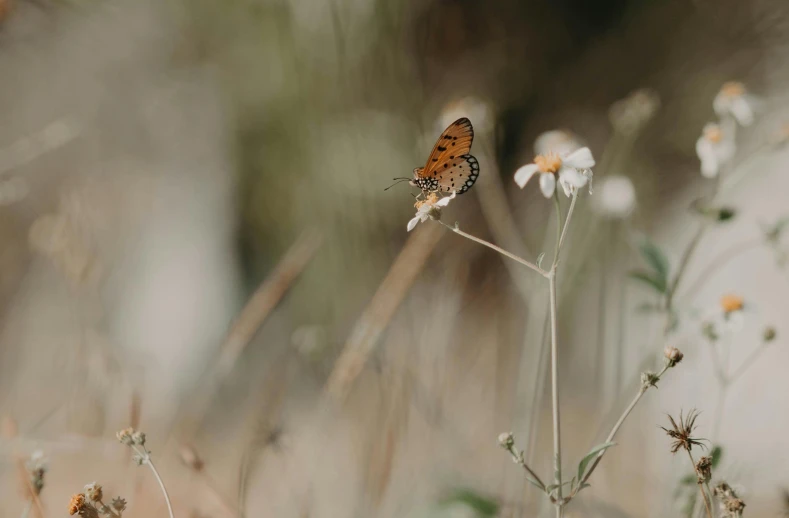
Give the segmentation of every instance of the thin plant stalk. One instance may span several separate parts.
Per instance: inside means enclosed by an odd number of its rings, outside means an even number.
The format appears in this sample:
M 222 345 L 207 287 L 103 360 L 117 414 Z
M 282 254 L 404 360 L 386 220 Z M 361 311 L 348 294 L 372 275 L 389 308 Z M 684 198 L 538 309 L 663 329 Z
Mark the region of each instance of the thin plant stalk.
M 650 386 L 649 384 L 643 383 L 638 392 L 634 398 L 615 424 L 604 442 L 612 442 L 615 438 L 619 430 L 645 393 L 646 393 Z M 598 454 L 582 479 L 576 486 L 576 490 L 569 496 L 573 497 L 588 480 L 600 462 L 607 450 L 603 450 Z M 669 367 L 667 363 L 660 372 L 656 375 L 659 380 Z
M 449 225 L 439 220 L 437 221 L 444 226 L 457 234 L 477 243 L 492 249 L 501 254 L 531 269 L 545 277 L 548 277 L 549 273 L 536 265 L 489 242 L 467 233 L 454 226 Z
M 28 517 L 33 505 L 33 501 L 32 499 L 27 502 L 27 503 L 21 514 L 21 518 L 26 518 Z
M 713 515 L 709 500 L 706 492 L 705 492 L 703 483 L 700 481 L 698 484 L 699 490 L 703 499 L 707 515 L 708 518 L 713 518 Z M 686 449 L 695 473 L 696 463 L 694 459 L 690 450 Z
M 165 501 L 167 505 L 170 518 L 174 518 L 174 513 L 172 507 L 170 498 L 164 483 L 153 462 L 147 449 L 143 447 L 143 450 L 138 449 L 136 446 L 132 445 L 132 447 L 138 454 L 144 463 L 149 466 L 155 477 L 162 491 Z

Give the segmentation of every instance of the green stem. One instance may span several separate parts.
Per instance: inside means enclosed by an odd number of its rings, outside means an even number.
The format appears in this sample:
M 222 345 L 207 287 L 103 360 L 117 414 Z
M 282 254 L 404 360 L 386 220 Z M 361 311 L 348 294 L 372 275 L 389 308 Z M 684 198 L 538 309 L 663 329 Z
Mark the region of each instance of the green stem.
M 144 464 L 148 465 L 155 477 L 162 491 L 168 510 L 170 518 L 174 518 L 174 514 L 169 495 L 163 481 L 156 468 L 151 458 L 150 453 L 143 445 L 142 451 L 132 444 L 132 447 L 140 456 Z

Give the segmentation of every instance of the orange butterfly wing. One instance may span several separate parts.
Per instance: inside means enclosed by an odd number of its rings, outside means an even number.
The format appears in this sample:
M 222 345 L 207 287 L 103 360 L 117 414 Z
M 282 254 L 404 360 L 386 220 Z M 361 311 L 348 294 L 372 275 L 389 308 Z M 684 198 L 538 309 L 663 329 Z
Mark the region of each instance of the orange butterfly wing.
M 425 168 L 420 172 L 420 176 L 441 192 L 449 193 L 454 191 L 461 194 L 467 191 L 475 182 L 479 173 L 479 165 L 477 159 L 469 154 L 474 135 L 472 124 L 468 118 L 460 118 L 450 125 L 440 136 L 429 157 Z

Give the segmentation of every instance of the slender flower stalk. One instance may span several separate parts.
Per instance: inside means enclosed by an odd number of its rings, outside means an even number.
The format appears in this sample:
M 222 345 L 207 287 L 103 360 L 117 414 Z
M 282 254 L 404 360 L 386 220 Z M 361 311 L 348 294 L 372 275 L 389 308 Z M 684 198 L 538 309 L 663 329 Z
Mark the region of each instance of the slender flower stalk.
M 707 493 L 704 488 L 704 482 L 699 479 L 698 485 L 699 491 L 701 495 L 704 502 L 706 513 L 708 518 L 714 518 L 711 507 L 710 501 Z M 695 471 L 697 464 L 689 448 L 685 448 L 689 457 Z
M 174 518 L 174 514 L 170 498 L 165 485 L 151 458 L 150 451 L 145 447 L 146 438 L 145 434 L 131 428 L 127 428 L 118 432 L 116 435 L 120 442 L 129 446 L 136 452 L 132 459 L 139 465 L 146 464 L 150 469 L 154 475 L 162 491 L 168 510 L 170 518 Z
M 543 276 L 548 277 L 549 273 L 538 266 L 487 241 L 476 237 L 461 230 L 458 227 L 449 225 L 442 221 L 438 220 L 442 225 L 459 235 L 477 243 L 492 249 L 501 254 L 533 270 Z

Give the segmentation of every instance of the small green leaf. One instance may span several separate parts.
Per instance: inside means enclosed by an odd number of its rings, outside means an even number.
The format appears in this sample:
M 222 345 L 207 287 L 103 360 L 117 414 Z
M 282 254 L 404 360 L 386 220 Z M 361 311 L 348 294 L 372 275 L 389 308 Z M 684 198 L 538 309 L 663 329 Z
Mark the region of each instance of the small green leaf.
M 644 237 L 639 247 L 641 254 L 660 279 L 666 280 L 668 278 L 669 270 L 669 262 L 666 256 L 658 246 L 647 237 Z
M 712 468 L 716 468 L 720 462 L 723 454 L 723 450 L 721 446 L 714 446 L 712 449 L 710 454 L 711 458 L 711 464 Z
M 720 207 L 717 212 L 717 222 L 724 222 L 728 221 L 732 219 L 736 216 L 736 210 L 732 208 L 726 207 Z
M 484 495 L 475 490 L 467 488 L 459 488 L 454 490 L 445 498 L 441 502 L 442 507 L 454 504 L 462 504 L 473 510 L 478 517 L 485 518 L 492 518 L 498 515 L 500 504 L 492 498 Z
M 644 270 L 638 270 L 636 271 L 631 271 L 628 275 L 629 277 L 640 281 L 655 289 L 658 293 L 665 294 L 667 287 L 667 283 L 666 279 L 658 277 L 655 273 L 643 271 Z
M 582 480 L 585 473 L 588 465 L 597 454 L 617 444 L 613 442 L 606 442 L 608 443 L 603 443 L 596 446 L 579 462 L 577 473 L 577 477 L 579 481 Z

